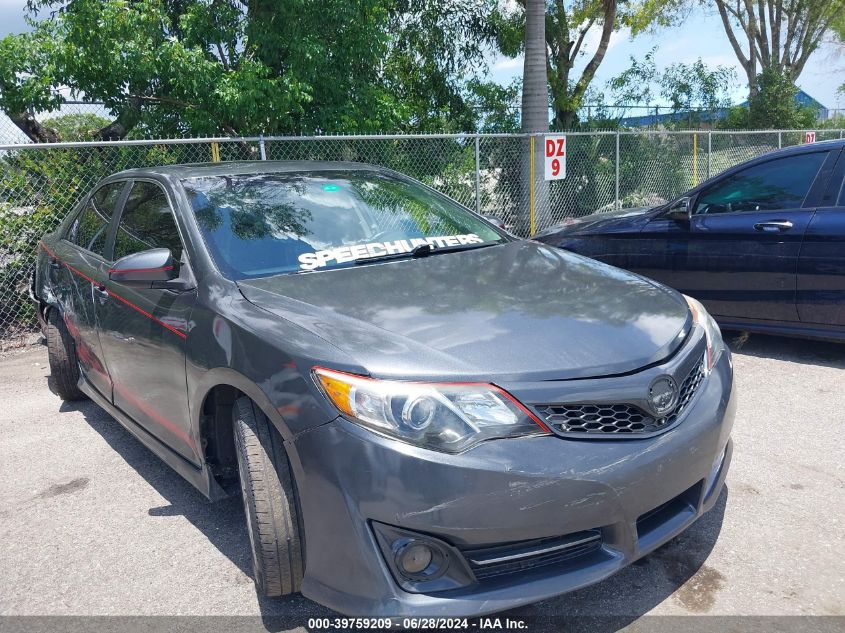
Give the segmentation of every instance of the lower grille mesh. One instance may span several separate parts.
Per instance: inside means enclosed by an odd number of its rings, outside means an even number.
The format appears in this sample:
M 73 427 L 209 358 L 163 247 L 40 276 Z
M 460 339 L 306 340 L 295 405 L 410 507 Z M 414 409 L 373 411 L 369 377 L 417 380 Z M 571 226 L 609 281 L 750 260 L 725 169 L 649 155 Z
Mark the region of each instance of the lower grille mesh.
M 559 564 L 598 550 L 602 547 L 601 531 L 594 529 L 558 537 L 526 541 L 504 545 L 463 551 L 475 576 L 479 581 L 508 574 L 517 573 L 549 565 Z
M 638 407 L 627 404 L 600 403 L 576 404 L 548 404 L 536 405 L 537 411 L 552 431 L 560 435 L 569 435 L 650 434 L 668 427 L 676 422 L 695 395 L 704 377 L 703 354 L 680 385 L 678 404 L 668 416 L 656 418 Z

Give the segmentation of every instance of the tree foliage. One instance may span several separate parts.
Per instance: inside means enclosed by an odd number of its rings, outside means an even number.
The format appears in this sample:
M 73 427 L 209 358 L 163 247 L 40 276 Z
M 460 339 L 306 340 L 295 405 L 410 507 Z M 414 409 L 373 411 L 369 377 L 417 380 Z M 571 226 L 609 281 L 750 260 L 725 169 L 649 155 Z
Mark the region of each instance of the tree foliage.
M 728 117 L 724 123 L 724 127 L 755 129 L 797 129 L 815 127 L 818 113 L 813 107 L 797 104 L 796 99 L 798 89 L 793 82 L 789 73 L 778 71 L 774 69 L 766 69 L 755 80 L 755 88 L 747 105 L 732 109 Z
M 732 48 L 745 72 L 749 87 L 749 98 L 753 99 L 758 88 L 774 77 L 781 76 L 790 84 L 794 84 L 812 53 L 816 50 L 829 30 L 845 21 L 845 0 L 730 0 L 713 0 Z M 761 83 L 757 75 L 764 75 L 768 78 Z
M 683 0 L 641 0 L 630 2 L 615 0 L 554 0 L 545 3 L 546 9 L 545 35 L 547 51 L 547 73 L 550 89 L 550 103 L 553 115 L 552 126 L 561 129 L 571 127 L 577 120 L 577 113 L 583 103 L 598 70 L 609 48 L 612 35 L 624 29 L 634 35 L 652 29 L 677 23 L 683 15 L 686 5 Z M 497 45 L 504 55 L 514 57 L 523 52 L 522 34 L 525 27 L 525 0 L 518 0 L 514 3 L 501 2 L 494 19 L 498 27 Z M 585 61 L 579 73 L 575 68 Z
M 100 138 L 122 138 L 137 129 L 152 134 L 188 134 L 328 133 L 471 128 L 474 121 L 464 86 L 482 62 L 485 47 L 493 36 L 488 0 L 458 0 L 446 4 L 430 0 L 324 0 L 318 3 L 302 0 L 31 0 L 29 4 L 33 32 L 0 39 L 0 106 L 32 140 L 59 141 L 56 131 L 39 124 L 31 114 L 56 109 L 62 87 L 75 97 L 102 102 L 115 118 L 97 132 Z
M 702 113 L 711 118 L 716 111 L 729 106 L 732 91 L 737 85 L 736 73 L 733 68 L 721 65 L 710 67 L 700 58 L 692 63 L 674 63 L 662 70 L 658 69 L 654 60 L 656 49 L 652 49 L 641 59 L 630 57 L 631 65 L 624 71 L 607 82 L 613 103 L 622 108 L 638 104 L 651 105 L 659 99 L 669 104 L 670 111 L 674 114 L 687 113 L 684 124 L 700 121 Z

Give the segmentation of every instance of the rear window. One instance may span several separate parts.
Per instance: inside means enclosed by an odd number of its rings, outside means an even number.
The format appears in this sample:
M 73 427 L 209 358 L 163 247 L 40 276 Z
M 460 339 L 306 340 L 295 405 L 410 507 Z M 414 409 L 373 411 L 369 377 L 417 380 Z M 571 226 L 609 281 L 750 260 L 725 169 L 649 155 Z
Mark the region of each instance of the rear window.
M 93 253 L 104 256 L 108 226 L 119 198 L 125 186 L 125 182 L 117 182 L 99 188 L 92 196 L 84 209 L 79 216 L 71 225 L 66 236 L 69 241 Z
M 374 262 L 388 258 L 412 257 L 414 249 L 430 248 L 432 252 L 468 249 L 508 241 L 508 237 L 453 201 L 413 181 L 381 173 L 361 170 L 216 176 L 187 179 L 183 183 L 205 241 L 216 263 L 227 276 L 238 279 L 308 271 L 316 271 Z

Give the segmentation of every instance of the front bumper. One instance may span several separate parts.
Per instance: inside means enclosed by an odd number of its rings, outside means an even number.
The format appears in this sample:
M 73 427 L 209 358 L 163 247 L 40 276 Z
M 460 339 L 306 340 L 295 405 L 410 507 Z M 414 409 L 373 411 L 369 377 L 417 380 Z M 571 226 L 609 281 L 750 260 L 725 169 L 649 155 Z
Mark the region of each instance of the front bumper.
M 289 448 L 299 491 L 305 531 L 306 569 L 302 594 L 345 614 L 376 616 L 479 616 L 548 598 L 600 581 L 681 533 L 716 503 L 728 469 L 732 450 L 730 435 L 735 407 L 730 354 L 726 350 L 685 413 L 683 421 L 669 431 L 652 438 L 594 441 L 549 436 L 487 441 L 460 455 L 439 454 L 379 436 L 341 419 L 300 435 Z M 373 521 L 432 536 L 462 550 L 598 530 L 601 535 L 601 548 L 578 558 L 479 581 L 460 589 L 414 594 L 399 587 L 376 540 Z

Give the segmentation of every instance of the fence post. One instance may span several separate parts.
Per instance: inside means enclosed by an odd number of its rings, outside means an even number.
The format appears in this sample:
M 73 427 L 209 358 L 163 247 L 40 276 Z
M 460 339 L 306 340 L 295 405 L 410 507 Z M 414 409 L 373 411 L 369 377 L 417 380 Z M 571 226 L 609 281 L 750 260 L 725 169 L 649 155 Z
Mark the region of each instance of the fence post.
M 693 186 L 698 186 L 698 133 L 693 131 Z
M 621 206 L 619 192 L 620 194 L 620 134 L 617 129 L 615 139 L 615 197 L 614 208 L 618 210 Z
M 706 179 L 709 179 L 711 176 L 712 160 L 712 130 L 708 130 L 707 144 L 707 162 Z
M 780 131 L 778 131 L 778 148 L 781 149 L 782 147 L 782 132 Z
M 536 231 L 535 189 L 536 185 L 535 178 L 535 135 L 531 133 L 529 144 L 530 157 L 529 158 L 529 177 L 530 181 L 529 196 L 529 237 L 533 237 Z
M 475 183 L 476 213 L 480 214 L 481 212 L 480 180 L 480 137 L 476 133 L 475 138 Z
M 262 133 L 259 138 L 259 140 L 260 156 L 262 161 L 266 161 L 267 160 L 266 156 L 264 136 Z

